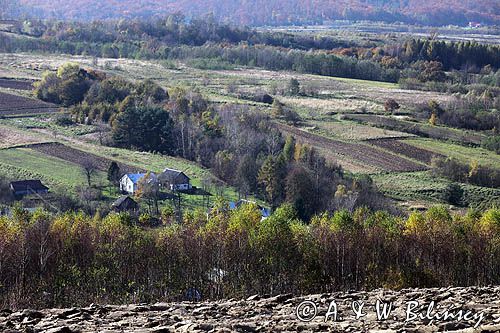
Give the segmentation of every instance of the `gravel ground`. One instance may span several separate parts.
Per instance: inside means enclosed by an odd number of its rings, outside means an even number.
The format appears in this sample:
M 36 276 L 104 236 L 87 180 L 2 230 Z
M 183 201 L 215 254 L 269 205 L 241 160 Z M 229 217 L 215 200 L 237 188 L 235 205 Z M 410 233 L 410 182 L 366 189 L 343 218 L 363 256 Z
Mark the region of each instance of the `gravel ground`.
M 398 291 L 378 290 L 370 292 L 360 292 L 321 294 L 296 297 L 289 295 L 281 295 L 270 297 L 251 296 L 245 300 L 231 300 L 193 303 L 187 302 L 146 304 L 117 306 L 93 304 L 86 308 L 25 310 L 15 312 L 8 310 L 0 310 L 0 332 L 205 332 L 434 332 L 438 331 L 459 332 L 500 332 L 500 287 L 471 287 L 467 288 L 409 289 Z M 377 318 L 377 299 L 381 311 L 385 303 L 387 310 L 391 304 L 392 310 L 385 321 Z M 297 314 L 309 322 L 298 320 Z M 447 312 L 448 318 L 444 317 Z

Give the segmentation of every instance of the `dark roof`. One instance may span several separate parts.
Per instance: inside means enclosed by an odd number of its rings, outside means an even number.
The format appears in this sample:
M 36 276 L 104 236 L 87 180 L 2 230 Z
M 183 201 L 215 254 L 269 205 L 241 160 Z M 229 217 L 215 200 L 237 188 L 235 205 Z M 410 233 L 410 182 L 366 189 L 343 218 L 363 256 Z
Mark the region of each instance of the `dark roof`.
M 124 202 L 129 199 L 135 202 L 130 196 L 124 195 L 120 197 L 113 203 L 113 206 L 117 206 L 121 205 Z
M 12 188 L 15 192 L 22 191 L 43 191 L 48 190 L 48 187 L 42 184 L 40 180 L 24 180 L 20 181 L 15 181 L 10 183 L 10 184 Z
M 189 180 L 190 178 L 181 171 L 173 169 L 166 168 L 160 176 L 161 176 L 162 180 L 174 181 L 177 180 L 178 177 L 182 176 L 188 179 Z
M 131 197 L 127 195 L 124 195 L 120 197 L 114 202 L 113 202 L 112 206 L 115 207 L 119 207 L 126 202 L 129 201 L 128 205 L 129 204 L 137 205 L 137 203 Z

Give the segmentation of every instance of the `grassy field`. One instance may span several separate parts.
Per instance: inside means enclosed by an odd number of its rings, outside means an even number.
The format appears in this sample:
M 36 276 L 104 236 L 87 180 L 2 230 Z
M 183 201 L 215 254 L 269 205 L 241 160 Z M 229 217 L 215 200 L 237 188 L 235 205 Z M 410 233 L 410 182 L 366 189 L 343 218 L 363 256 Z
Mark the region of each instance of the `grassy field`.
M 477 161 L 481 165 L 497 168 L 500 168 L 500 156 L 494 152 L 482 148 L 474 147 L 468 147 L 452 143 L 429 139 L 418 138 L 416 139 L 406 139 L 405 142 L 413 146 L 429 150 L 450 157 L 456 158 L 462 162 L 469 163 L 473 161 Z
M 40 78 L 44 70 L 54 70 L 61 65 L 67 62 L 73 62 L 83 66 L 105 71 L 112 74 L 121 75 L 134 80 L 140 80 L 146 78 L 152 78 L 167 87 L 182 85 L 198 87 L 201 91 L 216 95 L 220 98 L 227 98 L 229 85 L 235 85 L 237 92 L 261 91 L 272 93 L 272 86 L 284 85 L 292 78 L 297 78 L 303 87 L 313 87 L 319 94 L 319 99 L 331 100 L 331 96 L 338 96 L 341 100 L 359 101 L 367 101 L 368 105 L 382 105 L 387 98 L 395 98 L 404 108 L 411 107 L 431 99 L 441 102 L 451 100 L 451 96 L 441 93 L 417 91 L 400 89 L 396 84 L 373 81 L 339 78 L 289 72 L 278 72 L 252 68 L 240 68 L 228 70 L 210 70 L 194 68 L 185 63 L 177 62 L 167 65 L 162 61 L 153 61 L 126 59 L 98 59 L 96 63 L 92 57 L 63 55 L 45 55 L 21 53 L 14 54 L 0 54 L 0 76 L 28 78 Z M 236 97 L 237 93 L 229 93 L 232 97 Z
M 412 135 L 407 133 L 383 129 L 360 124 L 355 122 L 347 121 L 313 120 L 315 121 L 308 121 L 307 124 L 312 126 L 312 130 L 317 132 L 322 135 L 334 138 L 337 138 L 345 140 L 353 140 L 355 141 L 373 139 L 404 137 L 411 137 Z
M 447 203 L 450 195 L 449 187 L 452 182 L 442 178 L 436 178 L 430 171 L 425 172 L 397 173 L 374 174 L 373 179 L 383 193 L 392 198 L 402 201 L 419 201 L 425 204 Z M 483 208 L 492 205 L 500 205 L 500 189 L 485 188 L 468 184 L 457 184 L 463 192 L 461 201 L 461 205 L 466 206 Z
M 4 149 L 0 150 L 0 171 L 3 175 L 11 177 L 15 179 L 38 178 L 51 185 L 63 186 L 73 188 L 83 185 L 87 182 L 81 167 L 75 164 L 67 162 L 61 159 L 48 156 L 42 153 L 37 152 L 31 149 L 23 148 L 13 148 L 11 149 Z M 97 172 L 93 178 L 94 184 L 104 184 L 107 182 L 105 172 Z
M 392 173 L 376 174 L 372 175 L 375 182 L 383 192 L 393 198 L 400 200 L 419 200 L 440 203 L 445 202 L 443 195 L 444 191 L 449 184 L 448 180 L 442 179 L 438 179 L 434 177 L 428 172 L 409 172 L 407 173 L 400 173 L 396 174 Z
M 58 125 L 54 122 L 56 115 L 42 115 L 40 116 L 35 116 L 19 118 L 12 118 L 0 119 L 0 124 L 4 124 L 8 126 L 15 127 L 26 130 L 41 129 L 52 131 L 59 134 L 68 135 L 84 135 L 94 133 L 96 132 L 96 126 L 83 124 L 76 124 L 69 126 L 62 126 Z
M 0 125 L 0 149 L 23 145 L 30 144 L 45 142 L 50 142 L 51 140 L 47 139 L 29 131 L 15 128 L 8 126 Z
M 399 85 L 396 83 L 373 81 L 357 79 L 343 78 L 335 78 L 335 80 L 351 84 L 360 85 L 366 85 L 372 87 L 378 88 L 393 89 L 398 89 Z

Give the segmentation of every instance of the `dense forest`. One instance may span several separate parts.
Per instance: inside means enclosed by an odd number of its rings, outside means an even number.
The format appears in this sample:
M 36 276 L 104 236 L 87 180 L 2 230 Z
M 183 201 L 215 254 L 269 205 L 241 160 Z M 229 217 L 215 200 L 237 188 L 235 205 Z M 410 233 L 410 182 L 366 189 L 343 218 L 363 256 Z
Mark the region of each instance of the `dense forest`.
M 472 211 L 464 215 L 452 215 L 444 207 L 432 207 L 425 213 L 413 213 L 407 218 L 396 217 L 382 211 L 374 212 L 361 207 L 352 213 L 343 210 L 317 216 L 306 223 L 298 218 L 295 210 L 289 205 L 282 206 L 269 218 L 263 221 L 257 207 L 250 204 L 230 212 L 225 202 L 219 201 L 209 215 L 204 211 L 186 213 L 182 224 L 172 223 L 172 215 L 166 210 L 162 215 L 163 229 L 153 229 L 143 226 L 126 214 L 111 214 L 104 218 L 88 216 L 81 213 L 67 213 L 55 216 L 40 210 L 32 214 L 16 208 L 11 218 L 0 216 L 0 306 L 9 308 L 87 305 L 91 303 L 134 303 L 146 301 L 189 299 L 189 290 L 195 288 L 201 292 L 204 298 L 215 299 L 236 297 L 240 298 L 255 294 L 277 294 L 289 292 L 299 294 L 328 292 L 340 290 L 386 288 L 486 285 L 500 283 L 500 224 L 500 211 L 493 209 L 482 214 Z
M 30 16 L 50 18 L 85 20 L 119 18 L 146 18 L 178 12 L 183 12 L 191 18 L 213 12 L 218 20 L 247 25 L 280 25 L 303 24 L 320 24 L 331 19 L 364 20 L 413 23 L 439 26 L 448 24 L 465 25 L 470 21 L 475 21 L 496 24 L 500 21 L 499 15 L 500 9 L 498 2 L 493 0 L 478 0 L 473 2 L 453 1 L 412 0 L 403 2 L 392 0 L 379 1 L 375 0 L 361 0 L 339 1 L 327 0 L 315 1 L 309 0 L 303 1 L 296 0 L 246 1 L 236 0 L 210 1 L 176 0 L 162 1 L 158 0 L 148 1 L 122 1 L 110 3 L 92 0 L 74 2 L 70 3 L 64 1 L 2 0 L 7 4 L 11 4 L 12 13 L 6 11 L 5 16 L 18 13 L 19 4 L 24 6 L 22 13 Z M 1 8 L 10 8 L 5 5 Z

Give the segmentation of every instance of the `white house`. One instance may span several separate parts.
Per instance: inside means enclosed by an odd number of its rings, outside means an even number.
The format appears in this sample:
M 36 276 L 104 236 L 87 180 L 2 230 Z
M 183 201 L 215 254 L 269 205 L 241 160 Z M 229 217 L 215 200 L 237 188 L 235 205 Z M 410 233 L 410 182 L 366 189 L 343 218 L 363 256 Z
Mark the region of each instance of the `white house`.
M 146 174 L 144 173 L 137 173 L 135 174 L 125 174 L 120 180 L 120 191 L 126 193 L 131 194 L 135 194 L 138 188 L 138 184 L 140 180 L 146 176 Z M 155 174 L 151 173 L 151 178 L 148 182 L 152 181 L 157 182 L 157 178 Z

